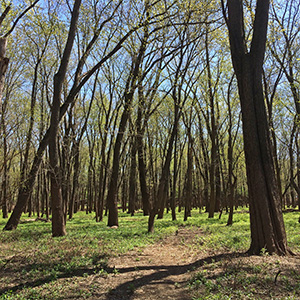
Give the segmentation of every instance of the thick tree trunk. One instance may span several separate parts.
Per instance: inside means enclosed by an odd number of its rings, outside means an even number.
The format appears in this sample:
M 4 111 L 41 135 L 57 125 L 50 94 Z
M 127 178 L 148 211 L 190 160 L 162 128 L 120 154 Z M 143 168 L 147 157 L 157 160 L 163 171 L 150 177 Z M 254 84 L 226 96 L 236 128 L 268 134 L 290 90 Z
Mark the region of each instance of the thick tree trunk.
M 242 112 L 244 147 L 246 162 L 249 196 L 250 221 L 251 233 L 251 244 L 248 254 L 259 254 L 262 249 L 266 249 L 270 253 L 275 253 L 283 255 L 288 253 L 287 242 L 282 213 L 279 192 L 274 169 L 271 144 L 262 84 L 262 67 L 264 58 L 268 20 L 269 0 L 258 0 L 257 3 L 253 35 L 250 52 L 248 52 L 245 41 L 243 13 L 243 1 L 239 0 L 228 1 L 228 10 L 229 16 L 226 20 L 228 25 L 232 59 L 237 78 Z
M 243 129 L 244 137 L 244 148 L 245 152 L 250 203 L 251 239 L 251 245 L 248 253 L 259 254 L 262 248 L 266 248 L 268 252 L 272 253 L 285 254 L 287 250 L 286 238 L 281 209 L 280 197 L 273 164 L 272 156 L 272 152 L 262 89 L 261 77 L 256 77 L 252 69 L 254 62 L 247 56 L 243 71 L 239 76 L 239 89 L 242 108 Z

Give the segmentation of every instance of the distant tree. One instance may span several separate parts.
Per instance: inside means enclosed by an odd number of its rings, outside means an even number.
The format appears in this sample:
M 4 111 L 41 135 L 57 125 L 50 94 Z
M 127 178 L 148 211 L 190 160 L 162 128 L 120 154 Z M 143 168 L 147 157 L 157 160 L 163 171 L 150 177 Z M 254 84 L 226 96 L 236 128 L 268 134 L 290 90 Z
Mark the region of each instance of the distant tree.
M 18 23 L 22 18 L 30 9 L 34 7 L 39 0 L 36 0 L 21 13 L 18 16 L 14 21 L 10 28 L 0 36 L 0 115 L 1 113 L 0 122 L 1 122 L 0 127 L 0 132 L 3 136 L 3 171 L 4 169 L 3 176 L 2 188 L 3 196 L 2 194 L 3 202 L 2 208 L 3 210 L 3 217 L 6 218 L 8 217 L 7 205 L 8 181 L 8 159 L 7 138 L 7 134 L 5 120 L 5 113 L 7 104 L 6 100 L 2 108 L 3 91 L 4 87 L 6 73 L 8 68 L 9 60 L 5 55 L 7 46 L 7 39 L 12 33 Z M 11 4 L 9 4 L 4 10 L 0 17 L 0 29 L 7 16 L 11 10 Z

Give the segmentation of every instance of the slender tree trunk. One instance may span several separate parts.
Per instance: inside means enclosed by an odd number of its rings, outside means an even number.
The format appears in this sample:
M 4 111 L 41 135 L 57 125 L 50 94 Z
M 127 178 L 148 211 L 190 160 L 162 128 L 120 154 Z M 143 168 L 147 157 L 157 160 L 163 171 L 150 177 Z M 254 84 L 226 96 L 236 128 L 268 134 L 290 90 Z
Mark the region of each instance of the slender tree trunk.
M 73 174 L 73 180 L 71 196 L 70 198 L 68 212 L 69 218 L 70 220 L 73 218 L 75 201 L 78 200 L 76 201 L 80 200 L 77 198 L 78 190 L 78 181 L 80 164 L 79 159 L 79 141 L 74 141 L 72 147 L 72 153 L 74 161 Z
M 229 214 L 227 223 L 227 227 L 233 224 L 233 215 L 234 201 L 234 197 L 233 193 L 234 193 L 233 172 L 233 149 L 232 128 L 232 117 L 230 101 L 229 99 L 228 104 L 229 119 L 228 138 L 228 150 L 227 154 L 228 158 L 228 185 L 229 191 L 228 195 L 229 205 Z
M 130 159 L 131 161 L 129 179 L 129 200 L 128 213 L 129 213 L 133 216 L 135 211 L 136 199 L 136 183 L 137 179 L 136 172 L 137 167 L 136 158 L 137 149 L 136 144 L 136 138 L 134 135 L 132 140 L 131 147 L 131 154 Z
M 7 199 L 8 201 L 8 168 L 7 147 L 6 128 L 4 118 L 2 118 L 2 124 L 3 144 L 3 171 L 2 188 L 0 200 L 1 200 L 2 197 L 2 212 L 3 218 L 8 218 Z
M 136 84 L 138 78 L 139 72 L 140 67 L 144 57 L 144 54 L 146 50 L 147 42 L 149 36 L 148 29 L 147 25 L 144 30 L 144 35 L 138 52 L 137 57 L 133 63 L 133 67 L 129 75 L 126 86 L 124 96 L 124 101 L 125 103 L 124 108 L 119 125 L 119 128 L 114 148 L 113 159 L 113 163 L 111 176 L 109 186 L 107 198 L 108 214 L 108 226 L 118 226 L 118 220 L 117 197 L 117 192 L 119 173 L 120 152 L 124 134 L 127 126 L 127 122 L 129 118 L 130 114 L 133 97 L 135 91 L 137 87 Z
M 175 221 L 176 219 L 176 202 L 177 184 L 178 166 L 177 146 L 178 132 L 177 132 L 175 137 L 174 146 L 174 159 L 173 178 L 173 184 L 171 188 L 172 191 L 171 196 L 171 207 L 172 217 L 172 221 Z
M 120 155 L 121 147 L 123 138 L 126 128 L 129 117 L 130 112 L 130 108 L 133 95 L 133 92 L 128 92 L 125 97 L 128 97 L 125 102 L 124 110 L 122 115 L 116 140 L 114 147 L 113 158 L 113 163 L 111 175 L 108 192 L 107 198 L 108 216 L 108 226 L 112 227 L 113 226 L 118 226 L 118 214 L 117 201 L 118 181 L 119 175 Z
M 6 48 L 7 44 L 7 39 L 5 38 L 0 38 L 0 104 L 1 122 L 1 126 L 0 133 L 2 133 L 3 137 L 4 148 L 3 151 L 3 158 L 4 168 L 3 172 L 2 191 L 2 201 L 3 199 L 2 210 L 3 218 L 8 218 L 7 203 L 7 184 L 8 180 L 7 159 L 7 149 L 6 128 L 5 121 L 4 117 L 5 111 L 2 106 L 2 100 L 5 78 L 6 72 L 8 67 L 9 59 L 5 57 Z
M 2 106 L 1 108 L 2 103 L 3 89 L 4 88 L 5 76 L 7 71 L 9 60 L 6 56 L 5 58 L 6 49 L 7 45 L 7 39 L 5 38 L 0 38 L 0 112 L 2 112 Z
M 209 174 L 210 184 L 210 189 L 209 212 L 209 218 L 213 218 L 215 210 L 216 204 L 216 173 L 218 172 L 217 167 L 217 130 L 215 116 L 215 105 L 212 82 L 212 77 L 210 64 L 210 60 L 208 44 L 208 27 L 207 29 L 205 42 L 206 56 L 207 69 L 208 83 L 208 88 L 210 111 L 210 127 L 211 147 L 210 170 Z
M 187 221 L 187 218 L 190 216 L 191 212 L 191 208 L 193 193 L 192 194 L 193 184 L 193 174 L 192 169 L 193 164 L 192 145 L 192 139 L 190 129 L 189 127 L 188 132 L 188 145 L 187 160 L 188 164 L 187 169 L 187 174 L 186 178 L 187 182 L 186 183 L 185 202 L 184 221 Z
M 146 168 L 145 159 L 144 144 L 143 140 L 145 132 L 145 128 L 147 123 L 145 120 L 145 126 L 142 126 L 142 118 L 145 101 L 142 88 L 142 83 L 143 82 L 139 81 L 138 92 L 138 96 L 139 102 L 137 116 L 136 124 L 137 130 L 136 140 L 136 144 L 138 155 L 138 168 L 140 185 L 142 200 L 143 212 L 144 216 L 149 215 L 150 209 L 150 197 L 146 179 Z
M 70 28 L 67 41 L 59 69 L 54 78 L 54 88 L 52 105 L 51 110 L 50 128 L 49 137 L 49 147 L 50 169 L 51 193 L 52 221 L 52 236 L 62 236 L 66 234 L 64 214 L 64 207 L 61 188 L 61 177 L 59 163 L 58 134 L 60 119 L 60 104 L 62 87 L 65 78 L 70 57 L 75 37 L 76 27 L 79 14 L 79 9 L 81 4 L 81 0 L 75 0 L 72 13 Z
M 181 113 L 179 111 L 179 107 L 175 103 L 175 117 L 173 127 L 170 138 L 167 151 L 167 155 L 162 169 L 161 177 L 158 188 L 157 196 L 154 200 L 153 206 L 150 213 L 148 221 L 148 231 L 149 233 L 154 231 L 154 221 L 156 214 L 158 214 L 160 208 L 160 213 L 162 214 L 165 206 L 165 202 L 167 194 L 167 190 L 169 182 L 169 173 L 172 156 L 172 151 L 177 130 L 177 128 Z

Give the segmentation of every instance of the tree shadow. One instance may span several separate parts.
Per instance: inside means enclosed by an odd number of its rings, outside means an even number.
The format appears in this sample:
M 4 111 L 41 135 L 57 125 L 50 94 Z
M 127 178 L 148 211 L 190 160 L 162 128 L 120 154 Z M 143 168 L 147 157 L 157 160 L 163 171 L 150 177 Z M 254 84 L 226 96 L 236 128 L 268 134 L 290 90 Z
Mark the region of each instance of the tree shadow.
M 106 297 L 106 300 L 120 299 L 125 300 L 131 300 L 134 296 L 134 290 L 146 286 L 150 284 L 153 285 L 161 283 L 162 281 L 166 284 L 174 285 L 175 282 L 168 280 L 163 280 L 169 276 L 176 276 L 181 275 L 190 271 L 198 268 L 204 265 L 215 263 L 224 259 L 232 259 L 240 257 L 244 257 L 248 254 L 235 252 L 231 253 L 220 254 L 204 258 L 196 261 L 192 263 L 180 265 L 170 265 L 148 266 L 139 266 L 138 268 L 134 267 L 118 268 L 118 273 L 122 274 L 123 273 L 146 270 L 153 270 L 154 272 L 148 275 L 143 276 L 126 282 L 119 285 L 108 293 Z M 189 299 L 185 297 L 180 299 Z
M 100 255 L 93 258 L 93 267 L 80 267 L 68 268 L 57 261 L 53 263 L 33 263 L 21 264 L 17 269 L 15 266 L 11 267 L 5 267 L 10 261 L 12 259 L 8 259 L 0 269 L 0 272 L 6 275 L 12 274 L 12 276 L 17 273 L 21 274 L 24 272 L 25 274 L 33 269 L 42 270 L 50 271 L 55 269 L 55 273 L 33 280 L 25 280 L 22 282 L 13 286 L 7 287 L 0 289 L 0 296 L 8 292 L 13 293 L 21 290 L 25 288 L 32 288 L 41 286 L 55 281 L 59 279 L 66 279 L 76 277 L 82 277 L 91 275 L 103 269 L 107 273 L 113 273 L 115 268 L 109 268 L 106 263 L 106 255 Z
M 177 265 L 158 265 L 154 266 L 148 265 L 145 266 L 118 268 L 116 273 L 121 274 L 146 270 L 154 271 L 152 273 L 126 282 L 119 285 L 110 291 L 106 296 L 106 300 L 119 299 L 131 300 L 133 296 L 133 290 L 150 284 L 152 285 L 159 284 L 163 279 L 165 284 L 175 285 L 175 282 L 168 280 L 164 280 L 166 277 L 174 275 L 180 275 L 205 265 L 217 262 L 223 259 L 231 259 L 247 255 L 246 254 L 238 253 L 228 253 L 226 254 L 221 254 L 208 257 L 201 259 L 189 264 Z M 117 269 L 104 265 L 103 265 L 92 268 L 74 268 L 70 270 L 62 270 L 61 274 L 50 275 L 45 277 L 30 281 L 23 282 L 10 287 L 7 287 L 0 289 L 0 296 L 8 292 L 14 293 L 23 289 L 31 287 L 32 288 L 41 286 L 55 281 L 59 279 L 66 279 L 74 277 L 80 277 L 89 276 L 94 274 L 103 269 L 108 274 L 115 274 Z M 22 266 L 22 270 L 30 270 L 33 266 L 37 268 L 36 264 L 27 264 L 26 266 Z M 48 264 L 40 264 L 38 267 L 48 269 L 52 266 Z M 17 270 L 9 270 L 9 268 L 1 271 L 7 273 L 14 272 Z

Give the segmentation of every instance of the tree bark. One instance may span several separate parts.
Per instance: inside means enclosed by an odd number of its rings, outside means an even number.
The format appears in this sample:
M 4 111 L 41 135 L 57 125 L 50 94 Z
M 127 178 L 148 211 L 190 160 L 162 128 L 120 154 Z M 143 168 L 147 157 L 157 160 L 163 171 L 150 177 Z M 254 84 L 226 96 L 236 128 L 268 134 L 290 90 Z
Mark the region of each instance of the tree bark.
M 6 72 L 8 67 L 9 59 L 10 58 L 5 57 L 5 55 L 7 44 L 7 39 L 5 38 L 0 38 L 0 112 L 2 112 L 2 106 L 1 108 L 2 102 L 3 91 L 4 85 Z
M 79 9 L 81 4 L 81 0 L 75 0 L 73 8 L 70 27 L 68 37 L 59 69 L 54 78 L 54 88 L 50 122 L 49 143 L 50 172 L 51 188 L 52 225 L 52 236 L 62 236 L 66 235 L 64 212 L 63 202 L 61 188 L 61 179 L 59 163 L 58 146 L 58 129 L 60 121 L 60 104 L 62 87 L 65 78 L 70 57 L 75 37 L 77 22 L 79 15 Z
M 242 113 L 244 144 L 249 195 L 251 242 L 248 254 L 259 254 L 262 249 L 266 249 L 270 253 L 275 253 L 283 255 L 289 253 L 280 202 L 280 197 L 274 169 L 270 136 L 264 99 L 262 81 L 262 67 L 264 59 L 268 20 L 269 0 L 257 0 L 254 28 L 250 51 L 248 52 L 245 39 L 243 12 L 243 0 L 232 0 L 228 2 L 228 19 L 226 16 L 224 2 L 223 9 L 229 31 L 229 36 L 232 60 L 235 71 L 237 77 Z
M 5 112 L 5 110 L 2 106 L 2 98 L 6 72 L 8 67 L 9 59 L 5 57 L 6 48 L 7 44 L 7 39 L 5 38 L 0 38 L 0 102 L 1 124 L 1 132 L 3 136 L 3 142 L 4 146 L 3 153 L 3 159 L 4 169 L 2 187 L 2 201 L 3 199 L 2 210 L 3 218 L 7 218 L 8 216 L 7 203 L 7 185 L 8 181 L 7 154 L 7 147 L 6 128 L 4 116 Z

